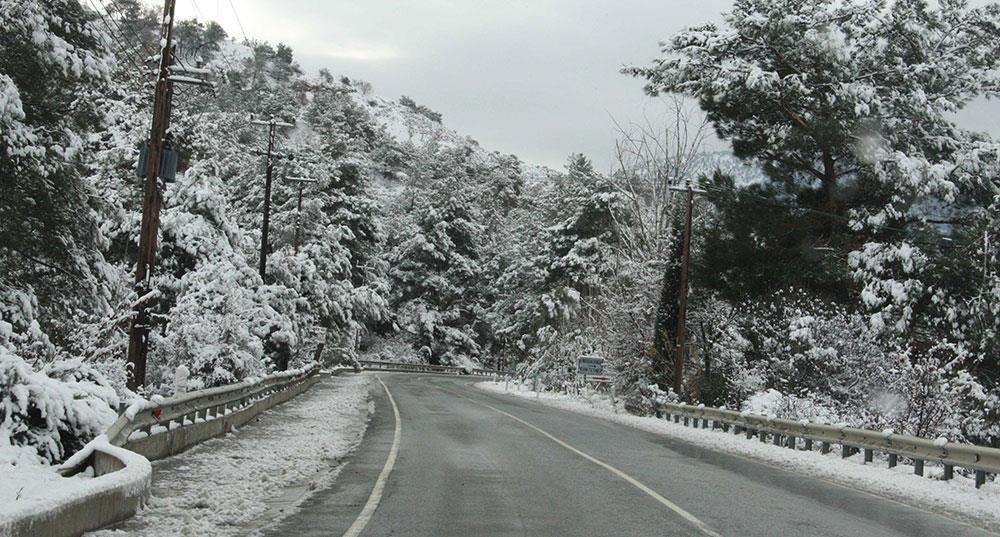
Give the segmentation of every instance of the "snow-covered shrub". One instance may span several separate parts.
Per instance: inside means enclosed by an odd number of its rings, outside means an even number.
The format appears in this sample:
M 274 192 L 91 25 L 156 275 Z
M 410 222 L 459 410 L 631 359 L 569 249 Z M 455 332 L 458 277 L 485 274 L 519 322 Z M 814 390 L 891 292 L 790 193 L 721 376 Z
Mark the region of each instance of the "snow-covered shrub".
M 729 403 L 738 404 L 754 393 L 771 389 L 797 397 L 818 396 L 828 399 L 833 404 L 856 405 L 874 389 L 891 384 L 896 380 L 896 370 L 886 357 L 893 348 L 892 341 L 881 338 L 879 333 L 871 329 L 865 317 L 833 304 L 801 297 L 801 293 L 793 291 L 777 296 L 770 304 L 746 304 L 738 306 L 730 321 L 720 325 L 709 338 L 707 351 L 713 355 L 720 368 L 730 375 L 740 375 L 726 379 L 734 399 L 729 397 Z
M 714 369 L 724 374 L 727 392 L 724 402 L 747 411 L 791 419 L 811 419 L 878 430 L 891 428 L 897 432 L 928 437 L 946 435 L 950 438 L 983 439 L 983 431 L 989 431 L 991 394 L 966 368 L 970 355 L 962 346 L 942 343 L 925 347 L 910 345 L 900 338 L 890 337 L 870 324 L 866 316 L 822 301 L 799 298 L 800 293 L 783 293 L 770 305 L 738 305 L 731 314 L 722 315 L 723 310 L 715 309 L 716 318 L 700 353 L 711 353 Z M 703 309 L 695 318 L 710 322 Z M 696 369 L 688 374 L 701 374 Z
M 821 401 L 819 397 L 800 397 L 793 395 L 786 395 L 773 388 L 751 395 L 742 406 L 742 410 L 751 414 L 794 420 L 805 420 L 830 424 L 837 424 L 841 421 L 835 410 Z
M 25 360 L 0 345 L 0 434 L 13 445 L 34 447 L 40 457 L 51 462 L 61 461 L 76 451 L 94 437 L 104 432 L 116 419 L 119 400 L 114 390 L 100 373 L 78 360 L 55 362 L 37 371 Z
M 397 336 L 390 337 L 375 337 L 368 340 L 363 343 L 363 349 L 366 359 L 391 362 L 416 363 L 420 363 L 423 361 L 417 352 L 405 338 Z
M 629 384 L 621 381 L 620 377 L 616 381 L 617 389 L 622 390 L 620 394 L 625 410 L 634 415 L 643 416 L 654 415 L 661 404 L 669 402 L 675 402 L 679 399 L 670 391 L 664 391 L 655 383 L 643 384 L 637 383 Z
M 259 288 L 259 274 L 244 264 L 237 264 L 229 259 L 215 259 L 204 263 L 181 278 L 176 305 L 170 311 L 171 320 L 164 335 L 155 336 L 150 360 L 151 368 L 150 386 L 169 388 L 176 368 L 185 364 L 190 370 L 189 389 L 218 386 L 235 382 L 264 373 L 268 366 L 265 360 L 265 342 L 276 341 L 294 344 L 296 340 L 288 319 L 277 312 L 268 302 L 270 291 L 267 287 Z
M 596 354 L 595 343 L 590 335 L 580 330 L 561 332 L 554 328 L 546 326 L 540 329 L 536 335 L 538 343 L 530 349 L 530 361 L 523 362 L 515 369 L 518 376 L 532 383 L 535 390 L 558 390 L 576 381 L 577 359 L 582 356 L 592 356 Z
M 35 294 L 31 288 L 17 289 L 7 286 L 0 279 L 0 346 L 5 346 L 13 352 L 17 352 L 21 357 L 34 361 L 42 361 L 51 359 L 55 353 L 55 348 L 48 336 L 42 329 L 37 318 L 38 300 Z

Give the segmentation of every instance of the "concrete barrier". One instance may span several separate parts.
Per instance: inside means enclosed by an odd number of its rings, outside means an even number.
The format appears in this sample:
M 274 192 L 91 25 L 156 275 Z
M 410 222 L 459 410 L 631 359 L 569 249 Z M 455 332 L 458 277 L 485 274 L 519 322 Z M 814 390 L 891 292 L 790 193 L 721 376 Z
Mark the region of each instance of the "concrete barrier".
M 63 467 L 81 470 L 88 467 L 94 468 L 94 477 L 81 482 L 79 486 L 54 489 L 44 505 L 33 505 L 22 513 L 15 512 L 9 521 L 0 527 L 0 535 L 15 537 L 49 537 L 78 536 L 84 533 L 131 517 L 145 503 L 150 491 L 152 469 L 149 461 L 140 455 L 108 443 L 106 436 L 102 436 L 92 442 L 67 462 Z

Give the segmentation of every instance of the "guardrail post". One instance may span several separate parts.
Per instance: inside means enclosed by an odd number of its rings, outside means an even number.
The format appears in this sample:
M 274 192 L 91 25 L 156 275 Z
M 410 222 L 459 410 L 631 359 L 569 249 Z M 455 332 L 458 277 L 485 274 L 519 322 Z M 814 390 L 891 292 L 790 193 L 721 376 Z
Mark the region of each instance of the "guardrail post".
M 689 419 L 691 419 L 687 416 L 684 416 L 683 421 L 685 426 L 689 426 Z
M 709 426 L 709 421 L 708 419 L 703 417 L 702 420 L 702 427 L 703 429 L 707 429 Z
M 831 450 L 831 446 L 830 442 L 825 442 L 825 441 L 821 443 L 821 453 L 824 454 L 828 454 Z
M 768 434 L 766 431 L 762 430 L 761 429 L 758 433 L 759 438 L 762 443 L 766 443 Z
M 662 419 L 662 412 L 657 408 L 654 413 L 656 418 L 658 419 Z
M 773 444 L 776 446 L 781 446 L 782 444 L 782 438 L 780 434 L 775 433 L 773 436 Z
M 975 487 L 978 489 L 982 487 L 986 481 L 986 472 L 982 470 L 975 470 Z
M 676 414 L 673 416 L 674 420 L 672 420 L 676 423 L 679 423 L 681 418 L 682 417 L 678 414 Z
M 873 449 L 868 448 L 864 448 L 864 463 L 872 463 L 873 461 Z
M 791 435 L 790 434 L 787 438 L 786 443 L 786 447 L 792 449 L 796 449 L 797 447 L 796 437 Z
M 890 468 L 894 468 L 898 463 L 898 455 L 894 453 L 890 453 L 888 456 L 888 467 Z
M 754 430 L 750 428 L 746 428 L 745 430 L 747 439 L 751 439 L 754 435 Z
M 852 447 L 845 444 L 842 444 L 842 448 L 841 455 L 843 459 L 849 458 L 853 453 L 853 449 Z
M 808 451 L 812 451 L 813 447 L 813 440 L 809 438 L 805 438 L 805 444 L 804 449 Z
M 954 475 L 954 465 L 945 464 L 944 469 L 943 480 L 949 480 L 953 479 Z
M 924 460 L 920 459 L 914 459 L 914 474 L 920 476 L 924 476 Z

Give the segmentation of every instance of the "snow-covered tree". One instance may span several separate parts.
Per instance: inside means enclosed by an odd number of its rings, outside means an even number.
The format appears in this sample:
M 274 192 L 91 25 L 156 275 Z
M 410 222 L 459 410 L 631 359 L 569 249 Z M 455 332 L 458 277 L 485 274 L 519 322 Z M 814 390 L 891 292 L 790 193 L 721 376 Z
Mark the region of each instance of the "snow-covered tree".
M 962 226 L 986 207 L 998 189 L 996 168 L 1000 145 L 955 127 L 950 115 L 978 96 L 996 96 L 1000 87 L 1000 5 L 972 8 L 960 0 L 930 4 L 923 0 L 779 1 L 739 0 L 724 17 L 724 26 L 712 24 L 680 31 L 665 44 L 665 56 L 649 67 L 627 70 L 648 80 L 649 93 L 676 92 L 696 99 L 719 135 L 731 142 L 735 155 L 762 164 L 768 183 L 738 196 L 727 207 L 738 220 L 753 214 L 751 206 L 774 207 L 785 216 L 785 225 L 756 226 L 747 246 L 775 252 L 798 269 L 789 274 L 810 293 L 822 292 L 866 313 L 872 328 L 903 339 L 901 353 L 953 379 L 978 371 L 979 392 L 997 380 L 976 363 L 991 359 L 968 350 L 972 315 L 968 305 L 983 293 L 977 286 L 969 286 L 964 259 L 950 250 L 963 238 Z M 995 402 L 965 400 L 991 426 L 980 429 L 980 439 L 997 438 Z

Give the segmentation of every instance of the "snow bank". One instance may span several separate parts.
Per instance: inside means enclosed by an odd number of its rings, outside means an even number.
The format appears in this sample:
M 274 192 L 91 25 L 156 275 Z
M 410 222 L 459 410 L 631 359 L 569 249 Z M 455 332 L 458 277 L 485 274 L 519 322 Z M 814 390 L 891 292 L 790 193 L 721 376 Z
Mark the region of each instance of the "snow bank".
M 521 384 L 498 382 L 480 382 L 475 387 L 488 391 L 533 399 L 539 403 L 611 421 L 666 436 L 715 450 L 749 457 L 784 468 L 919 506 L 933 511 L 956 516 L 964 520 L 972 519 L 979 525 L 992 529 L 1000 528 L 1000 483 L 988 484 L 977 491 L 972 479 L 956 474 L 953 480 L 941 482 L 942 468 L 928 463 L 924 477 L 914 475 L 912 467 L 904 465 L 889 469 L 884 462 L 864 466 L 862 455 L 856 455 L 844 460 L 837 451 L 824 455 L 816 451 L 800 451 L 747 440 L 744 436 L 705 429 L 698 429 L 651 417 L 640 417 L 624 413 L 605 396 L 591 395 L 585 398 L 555 393 L 538 393 Z
M 122 464 L 123 468 L 94 478 L 93 467 L 89 467 L 83 472 L 67 479 L 56 472 L 56 467 L 45 465 L 36 460 L 32 462 L 25 449 L 8 447 L 0 449 L 0 458 L 7 457 L 6 464 L 0 464 L 0 523 L 0 534 L 14 533 L 25 520 L 31 520 L 30 525 L 35 528 L 47 523 L 62 527 L 60 518 L 71 512 L 76 513 L 93 511 L 108 519 L 102 520 L 96 516 L 84 521 L 96 525 L 112 522 L 127 515 L 130 508 L 122 498 L 134 498 L 138 504 L 149 490 L 152 469 L 150 463 L 142 456 L 110 444 L 106 436 L 102 435 L 89 442 L 84 448 L 65 463 L 63 467 L 72 467 L 81 464 L 97 451 L 112 456 Z M 112 500 L 113 507 L 90 505 L 91 501 L 101 501 L 97 498 L 105 495 Z M 67 523 L 65 530 L 72 531 Z M 75 515 L 74 520 L 79 521 L 80 517 Z
M 4 527 L 3 522 L 12 517 L 14 512 L 21 512 L 45 499 L 53 487 L 58 487 L 63 478 L 56 472 L 54 467 L 44 464 L 30 447 L 14 446 L 7 443 L 4 435 L 0 435 L 0 441 L 7 445 L 0 445 L 0 528 Z
M 290 489 L 299 500 L 306 495 L 329 484 L 339 470 L 338 461 L 358 444 L 366 426 L 369 407 L 367 393 L 371 376 L 350 374 L 323 381 L 298 397 L 263 414 L 253 423 L 233 434 L 207 441 L 183 453 L 155 463 L 152 495 L 145 509 L 117 529 L 94 532 L 92 537 L 157 537 L 198 535 L 229 536 L 255 534 L 262 520 L 270 517 L 269 507 L 277 496 L 287 496 Z M 286 509 L 280 515 L 287 515 L 292 509 Z

